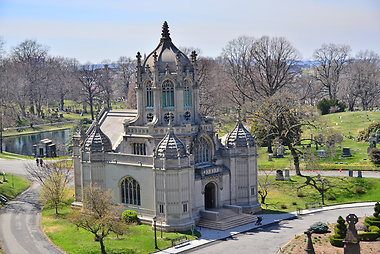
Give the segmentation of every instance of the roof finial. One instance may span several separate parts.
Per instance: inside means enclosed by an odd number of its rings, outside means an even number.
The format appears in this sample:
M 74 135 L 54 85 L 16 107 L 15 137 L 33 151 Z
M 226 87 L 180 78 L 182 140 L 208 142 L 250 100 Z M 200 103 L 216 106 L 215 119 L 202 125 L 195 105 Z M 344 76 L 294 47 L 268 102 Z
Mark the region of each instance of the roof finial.
M 173 116 L 169 115 L 169 120 L 168 125 L 170 131 L 172 128 L 172 117 Z
M 161 33 L 162 37 L 161 40 L 170 40 L 169 26 L 168 25 L 166 21 L 165 21 L 162 27 L 162 35 Z

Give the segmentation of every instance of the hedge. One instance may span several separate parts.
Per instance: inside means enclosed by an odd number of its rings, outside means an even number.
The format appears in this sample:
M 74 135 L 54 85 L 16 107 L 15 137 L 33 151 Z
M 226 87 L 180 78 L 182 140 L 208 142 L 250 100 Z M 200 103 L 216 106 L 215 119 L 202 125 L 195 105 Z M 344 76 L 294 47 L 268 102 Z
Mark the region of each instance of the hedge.
M 377 232 L 362 232 L 364 233 L 359 233 L 358 235 L 360 240 L 373 241 L 374 241 L 378 238 L 380 237 L 379 233 Z M 330 241 L 331 243 L 331 240 Z
M 380 228 L 380 220 L 378 218 L 372 217 L 368 217 L 366 218 L 365 219 L 365 223 L 364 223 L 367 227 L 372 226 L 376 226 Z
M 331 245 L 335 246 L 336 247 L 344 247 L 344 245 L 343 240 L 345 239 L 337 238 L 336 239 L 336 235 L 331 235 L 330 237 L 330 241 Z

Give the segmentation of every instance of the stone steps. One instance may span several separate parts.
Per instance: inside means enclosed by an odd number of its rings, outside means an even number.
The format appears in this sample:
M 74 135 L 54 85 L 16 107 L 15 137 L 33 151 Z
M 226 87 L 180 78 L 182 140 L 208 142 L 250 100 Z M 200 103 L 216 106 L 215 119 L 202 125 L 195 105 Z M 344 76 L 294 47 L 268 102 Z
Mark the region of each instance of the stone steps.
M 240 214 L 234 213 L 234 216 L 229 217 L 221 219 L 217 221 L 208 220 L 206 219 L 201 219 L 197 224 L 197 226 L 213 229 L 217 230 L 221 230 L 223 231 L 232 228 L 251 223 L 255 222 L 257 219 L 257 217 L 252 215 L 246 214 Z

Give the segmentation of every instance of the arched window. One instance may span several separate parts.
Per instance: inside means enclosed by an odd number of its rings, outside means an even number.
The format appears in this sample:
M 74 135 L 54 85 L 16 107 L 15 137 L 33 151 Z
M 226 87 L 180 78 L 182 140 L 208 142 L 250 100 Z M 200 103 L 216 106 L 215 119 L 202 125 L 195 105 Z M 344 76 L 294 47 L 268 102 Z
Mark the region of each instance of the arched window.
M 152 87 L 151 83 L 148 83 L 146 89 L 146 107 L 153 107 L 154 105 L 153 94 Z
M 209 143 L 205 138 L 201 137 L 195 148 L 195 162 L 198 163 L 203 163 L 210 162 L 211 160 L 211 149 Z
M 191 97 L 190 82 L 186 81 L 184 88 L 184 104 L 185 108 L 186 106 L 188 107 L 192 105 Z
M 165 81 L 162 86 L 162 95 L 163 107 L 174 107 L 174 85 L 173 83 L 169 81 Z
M 136 205 L 141 205 L 140 190 L 140 186 L 138 182 L 134 179 L 131 177 L 127 177 L 122 180 L 121 185 L 121 197 L 122 203 Z

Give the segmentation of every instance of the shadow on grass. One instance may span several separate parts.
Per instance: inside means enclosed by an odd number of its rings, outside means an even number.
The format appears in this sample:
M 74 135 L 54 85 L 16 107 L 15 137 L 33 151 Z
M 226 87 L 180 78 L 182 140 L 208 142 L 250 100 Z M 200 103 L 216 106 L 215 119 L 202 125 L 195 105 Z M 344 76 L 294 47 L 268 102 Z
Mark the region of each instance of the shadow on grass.
M 262 209 L 262 210 L 256 213 L 255 212 L 255 216 L 257 214 L 284 214 L 288 212 L 286 212 L 277 210 L 269 209 Z

